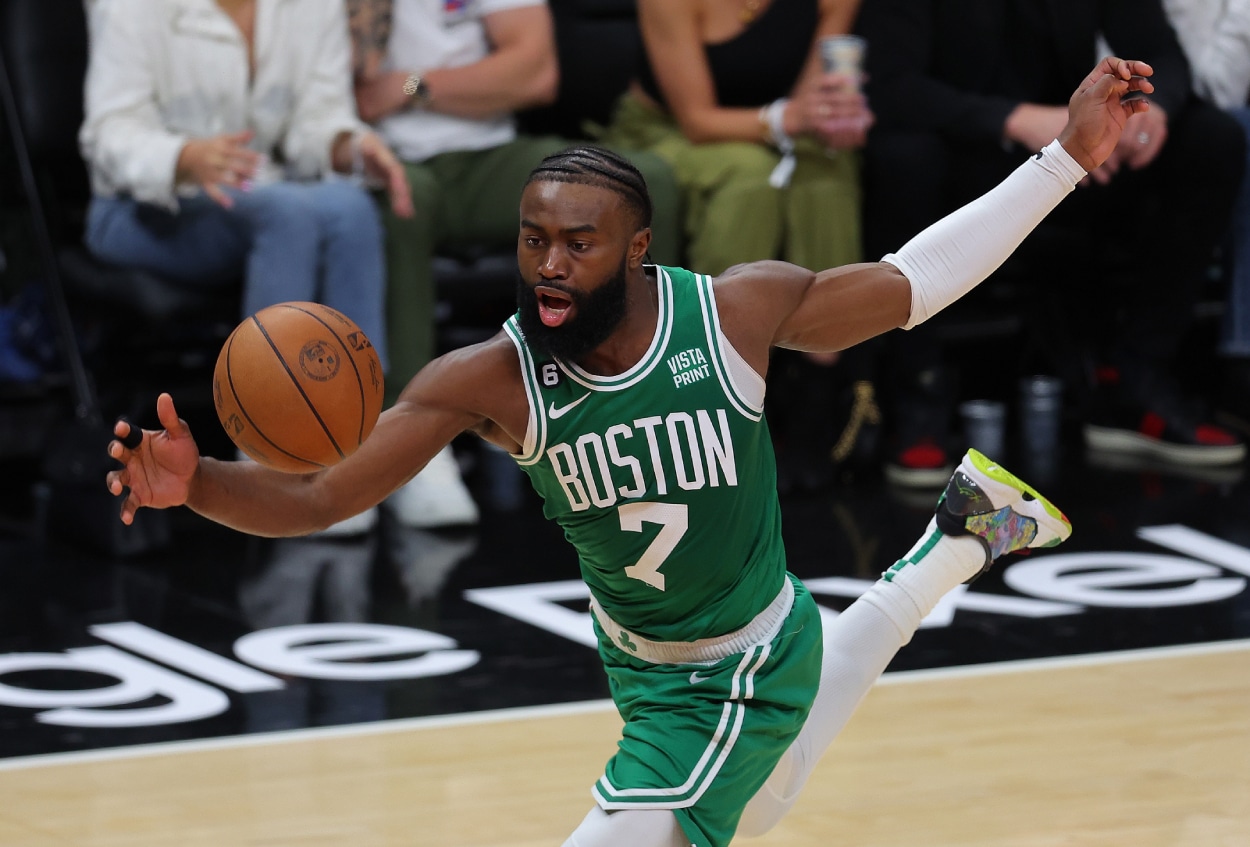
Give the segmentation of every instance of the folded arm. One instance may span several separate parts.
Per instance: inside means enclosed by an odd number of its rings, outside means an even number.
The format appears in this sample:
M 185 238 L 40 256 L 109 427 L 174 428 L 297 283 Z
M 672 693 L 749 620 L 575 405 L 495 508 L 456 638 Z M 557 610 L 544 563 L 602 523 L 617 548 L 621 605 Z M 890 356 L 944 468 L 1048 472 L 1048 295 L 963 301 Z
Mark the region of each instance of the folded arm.
M 410 71 L 419 72 L 430 98 L 422 107 L 431 111 L 471 119 L 487 118 L 553 102 L 558 92 L 559 75 L 553 24 L 547 5 L 538 4 L 507 9 L 489 14 L 483 19 L 491 51 L 479 61 L 455 67 L 397 70 L 368 77 L 356 77 L 356 95 L 360 116 L 371 123 L 411 106 L 412 100 L 402 89 Z
M 694 3 L 676 3 L 671 0 L 640 0 L 638 7 L 639 23 L 647 56 L 671 114 L 689 140 L 698 143 L 726 141 L 770 142 L 770 129 L 761 118 L 761 103 L 748 107 L 727 107 L 718 102 L 715 83 L 706 55 L 706 43 L 700 28 L 700 9 Z M 796 136 L 817 133 L 830 114 L 847 112 L 868 117 L 861 97 L 851 81 L 825 75 L 816 44 L 820 38 L 850 32 L 857 4 L 848 0 L 821 0 L 816 31 L 806 48 L 803 69 L 785 105 L 782 123 L 787 136 Z
M 494 12 L 485 17 L 485 28 L 492 51 L 481 61 L 462 67 L 433 69 L 426 74 L 436 111 L 461 117 L 480 118 L 551 103 L 557 95 L 559 76 L 553 22 L 547 5 L 534 5 Z

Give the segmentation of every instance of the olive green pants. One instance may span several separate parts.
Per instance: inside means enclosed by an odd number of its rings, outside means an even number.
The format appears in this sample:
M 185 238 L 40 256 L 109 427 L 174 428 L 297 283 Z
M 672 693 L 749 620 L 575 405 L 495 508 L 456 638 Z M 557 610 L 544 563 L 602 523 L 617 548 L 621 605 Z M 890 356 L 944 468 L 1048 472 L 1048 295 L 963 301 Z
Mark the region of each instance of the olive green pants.
M 533 168 L 545 157 L 575 143 L 558 137 L 524 137 L 487 150 L 450 152 L 405 166 L 416 212 L 412 218 L 398 218 L 383 197 L 379 197 L 386 237 L 388 350 L 390 363 L 384 405 L 392 405 L 405 385 L 434 356 L 436 294 L 431 262 L 437 251 L 463 245 L 484 246 L 501 250 L 514 249 L 518 235 L 520 191 Z M 680 211 L 677 185 L 668 164 L 653 154 L 621 150 L 638 168 L 646 180 L 653 204 L 651 257 L 661 264 L 680 264 Z
M 627 94 L 620 101 L 602 140 L 607 144 L 652 152 L 672 165 L 683 196 L 688 267 L 697 272 L 715 275 L 735 264 L 765 259 L 783 259 L 815 271 L 861 261 L 861 196 L 858 156 L 852 151 L 829 152 L 810 139 L 799 139 L 796 152 L 796 166 L 788 188 L 775 189 L 768 180 L 781 155 L 763 144 L 744 142 L 693 143 L 687 139 L 670 116 Z

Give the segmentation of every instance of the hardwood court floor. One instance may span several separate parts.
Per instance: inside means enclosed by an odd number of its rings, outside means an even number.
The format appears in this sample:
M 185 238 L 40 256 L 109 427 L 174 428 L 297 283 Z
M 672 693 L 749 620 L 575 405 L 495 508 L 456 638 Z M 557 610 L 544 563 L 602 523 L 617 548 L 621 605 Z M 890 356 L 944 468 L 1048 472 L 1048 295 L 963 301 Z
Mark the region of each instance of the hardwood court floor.
M 1214 645 L 886 676 L 821 763 L 796 809 L 772 834 L 746 843 L 767 847 L 983 847 L 1093 847 L 1241 847 L 1250 841 L 1250 641 Z M 590 705 L 538 713 L 369 725 L 331 732 L 307 732 L 0 762 L 0 844 L 45 847 L 289 845 L 436 845 L 440 847 L 557 847 L 590 806 L 589 788 L 614 746 L 619 720 L 605 705 Z

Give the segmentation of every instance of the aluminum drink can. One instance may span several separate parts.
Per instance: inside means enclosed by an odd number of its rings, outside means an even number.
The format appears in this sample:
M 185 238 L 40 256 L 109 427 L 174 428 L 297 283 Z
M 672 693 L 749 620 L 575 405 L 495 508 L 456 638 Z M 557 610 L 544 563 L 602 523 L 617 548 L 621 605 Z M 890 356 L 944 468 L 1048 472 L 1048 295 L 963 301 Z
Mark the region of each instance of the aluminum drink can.
M 839 35 L 822 38 L 819 45 L 825 73 L 844 73 L 858 81 L 862 74 L 867 44 L 864 38 L 853 35 Z

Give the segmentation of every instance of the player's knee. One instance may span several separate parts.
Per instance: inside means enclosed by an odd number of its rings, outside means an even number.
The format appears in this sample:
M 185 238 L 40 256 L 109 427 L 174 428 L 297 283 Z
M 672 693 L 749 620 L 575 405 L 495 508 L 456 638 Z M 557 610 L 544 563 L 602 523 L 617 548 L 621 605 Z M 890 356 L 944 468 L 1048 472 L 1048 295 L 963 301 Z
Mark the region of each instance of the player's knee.
M 565 843 L 564 847 L 646 847 L 688 847 L 689 843 L 672 813 L 665 810 L 629 810 L 606 812 L 596 805 Z

